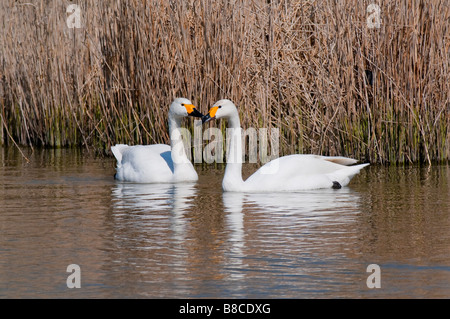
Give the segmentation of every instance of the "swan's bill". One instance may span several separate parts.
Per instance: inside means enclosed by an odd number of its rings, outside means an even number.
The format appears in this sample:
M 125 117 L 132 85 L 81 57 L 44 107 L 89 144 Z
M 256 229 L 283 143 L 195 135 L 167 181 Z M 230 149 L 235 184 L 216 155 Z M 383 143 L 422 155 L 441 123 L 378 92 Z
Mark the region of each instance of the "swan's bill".
M 205 115 L 202 118 L 202 122 L 203 124 L 215 119 L 215 117 L 211 117 L 209 113 Z
M 194 105 L 190 104 L 182 104 L 186 109 L 189 116 L 200 117 L 201 119 L 204 115 L 196 109 Z
M 206 115 L 202 117 L 202 123 L 205 123 L 215 119 L 215 117 L 216 113 L 219 108 L 219 106 L 214 106 L 216 107 L 212 107 Z

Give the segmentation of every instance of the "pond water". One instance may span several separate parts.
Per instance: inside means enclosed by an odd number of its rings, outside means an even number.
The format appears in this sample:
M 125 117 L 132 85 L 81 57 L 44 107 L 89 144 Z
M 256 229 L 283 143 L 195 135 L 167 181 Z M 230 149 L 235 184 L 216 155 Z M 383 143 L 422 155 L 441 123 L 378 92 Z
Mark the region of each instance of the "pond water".
M 277 194 L 246 194 L 222 193 L 223 167 L 197 166 L 199 181 L 195 184 L 161 185 L 143 185 L 117 182 L 113 179 L 115 163 L 114 158 L 99 158 L 78 150 L 24 150 L 31 162 L 26 162 L 16 149 L 0 149 L 0 298 L 450 298 L 450 169 L 448 165 L 391 167 L 373 165 L 366 168 L 345 188 Z M 69 289 L 67 267 L 72 264 L 80 265 L 81 288 Z M 381 288 L 369 288 L 366 281 L 377 274 Z M 368 272 L 367 267 L 373 263 L 379 266 L 379 272 Z M 251 173 L 256 168 L 247 164 L 245 174 Z

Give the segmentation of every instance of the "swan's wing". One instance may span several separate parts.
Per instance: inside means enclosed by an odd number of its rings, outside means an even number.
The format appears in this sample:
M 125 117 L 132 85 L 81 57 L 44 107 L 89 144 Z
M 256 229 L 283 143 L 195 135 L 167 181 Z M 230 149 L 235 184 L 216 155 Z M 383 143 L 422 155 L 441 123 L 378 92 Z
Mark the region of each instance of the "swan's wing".
M 285 179 L 293 175 L 308 175 L 327 174 L 336 171 L 345 167 L 345 166 L 335 161 L 329 160 L 331 158 L 313 155 L 294 154 L 292 155 L 284 156 L 273 160 L 267 163 L 255 172 L 255 174 L 268 175 L 277 175 L 277 179 Z
M 264 165 L 259 169 L 244 182 L 249 189 L 293 190 L 321 188 L 331 187 L 334 181 L 340 182 L 343 186 L 347 185 L 349 181 L 360 169 L 369 164 L 363 164 L 355 166 L 346 166 L 340 163 L 350 163 L 352 159 L 341 158 L 330 158 L 332 159 L 320 156 L 295 154 L 278 158 Z
M 314 155 L 314 157 L 331 162 L 338 164 L 347 166 L 350 165 L 358 163 L 356 162 L 358 161 L 350 158 L 337 156 L 331 157 Z
M 118 163 L 118 165 L 121 165 L 122 159 L 122 155 L 123 153 L 129 146 L 125 144 L 116 144 L 116 145 L 111 147 L 111 150 L 116 159 Z
M 167 151 L 170 156 L 171 148 L 169 145 L 161 144 L 154 144 L 152 145 L 141 145 L 131 146 L 126 149 L 122 153 L 122 164 L 130 164 L 137 169 L 144 169 L 154 167 L 157 169 L 165 165 L 168 166 L 173 165 L 166 162 L 171 161 L 171 157 L 167 155 Z
M 134 158 L 143 156 L 148 155 L 154 155 L 158 156 L 160 154 L 171 150 L 170 146 L 164 144 L 144 145 L 130 146 L 126 144 L 117 144 L 111 147 L 111 150 L 117 161 L 119 165 L 122 164 L 122 159 L 125 157 L 128 162 Z
M 172 180 L 173 174 L 173 165 L 170 154 L 170 145 L 158 144 L 152 145 L 144 145 L 130 146 L 122 152 L 122 159 L 116 175 L 119 180 L 137 182 L 167 182 Z

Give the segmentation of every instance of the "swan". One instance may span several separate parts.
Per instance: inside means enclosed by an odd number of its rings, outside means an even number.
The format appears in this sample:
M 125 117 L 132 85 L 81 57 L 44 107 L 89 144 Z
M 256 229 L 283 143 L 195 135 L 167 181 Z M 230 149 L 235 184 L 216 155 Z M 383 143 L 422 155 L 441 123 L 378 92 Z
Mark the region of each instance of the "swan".
M 297 154 L 284 156 L 273 160 L 264 165 L 244 181 L 242 177 L 242 146 L 240 121 L 237 109 L 233 102 L 227 99 L 223 99 L 216 102 L 202 119 L 203 124 L 211 120 L 223 118 L 228 120 L 227 137 L 231 139 L 228 146 L 226 167 L 222 185 L 223 191 L 240 192 L 272 192 L 297 191 L 326 188 L 333 188 L 337 189 L 347 185 L 353 176 L 357 174 L 361 169 L 369 164 L 364 164 L 348 166 L 357 162 L 356 160 L 344 157 L 329 157 L 309 154 L 307 155 Z
M 194 182 L 198 180 L 198 176 L 192 164 L 187 157 L 181 135 L 180 127 L 182 118 L 188 116 L 201 117 L 203 116 L 195 107 L 190 100 L 183 98 L 176 98 L 170 105 L 168 117 L 169 134 L 171 142 L 171 146 L 163 144 L 143 145 L 130 146 L 125 144 L 118 144 L 110 148 L 117 161 L 115 178 L 119 181 L 141 183 L 161 183 L 184 182 Z

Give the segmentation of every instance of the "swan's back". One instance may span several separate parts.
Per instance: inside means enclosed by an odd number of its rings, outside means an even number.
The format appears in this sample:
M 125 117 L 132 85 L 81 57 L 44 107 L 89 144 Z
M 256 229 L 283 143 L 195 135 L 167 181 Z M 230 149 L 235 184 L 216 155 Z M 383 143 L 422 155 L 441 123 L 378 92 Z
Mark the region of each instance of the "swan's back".
M 117 180 L 142 183 L 153 183 L 158 182 L 163 183 L 172 181 L 174 168 L 171 156 L 171 149 L 169 145 L 160 144 L 131 146 L 121 144 L 111 147 L 111 149 L 117 160 L 117 172 L 115 176 Z
M 346 166 L 355 163 L 355 160 L 343 157 L 326 157 L 322 156 L 294 154 L 278 158 L 264 165 L 252 175 L 244 182 L 245 191 L 259 191 L 263 192 L 272 191 L 293 191 L 334 187 L 335 185 L 346 186 L 354 175 L 358 173 L 361 169 L 370 164 L 363 164 L 351 166 Z

